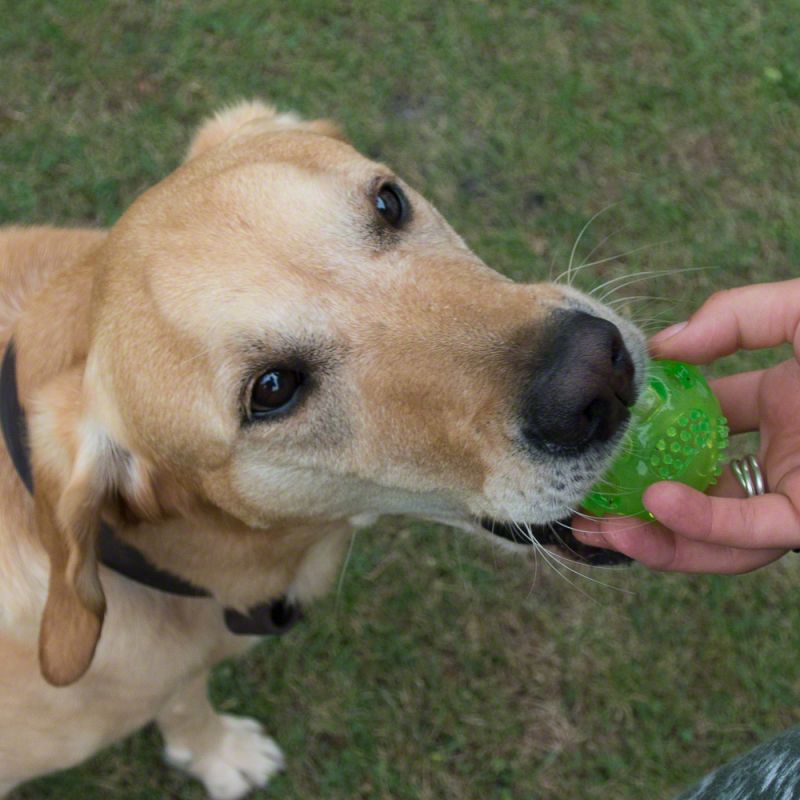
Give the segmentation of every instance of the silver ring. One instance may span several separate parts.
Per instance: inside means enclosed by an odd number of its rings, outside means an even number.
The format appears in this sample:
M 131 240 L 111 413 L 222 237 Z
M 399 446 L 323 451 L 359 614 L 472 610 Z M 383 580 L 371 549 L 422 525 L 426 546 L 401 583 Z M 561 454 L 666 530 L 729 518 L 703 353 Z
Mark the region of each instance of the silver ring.
M 741 459 L 735 459 L 730 462 L 731 469 L 748 497 L 765 495 L 766 487 L 763 473 L 755 457 L 751 454 Z

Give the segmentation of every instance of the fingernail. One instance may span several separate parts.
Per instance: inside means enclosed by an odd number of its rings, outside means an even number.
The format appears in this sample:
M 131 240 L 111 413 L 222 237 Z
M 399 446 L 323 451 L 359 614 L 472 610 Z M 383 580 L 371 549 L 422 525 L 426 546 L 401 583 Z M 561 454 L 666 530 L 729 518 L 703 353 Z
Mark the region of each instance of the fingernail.
M 673 325 L 655 334 L 651 339 L 651 343 L 656 344 L 660 344 L 672 338 L 686 328 L 689 323 L 687 320 Z

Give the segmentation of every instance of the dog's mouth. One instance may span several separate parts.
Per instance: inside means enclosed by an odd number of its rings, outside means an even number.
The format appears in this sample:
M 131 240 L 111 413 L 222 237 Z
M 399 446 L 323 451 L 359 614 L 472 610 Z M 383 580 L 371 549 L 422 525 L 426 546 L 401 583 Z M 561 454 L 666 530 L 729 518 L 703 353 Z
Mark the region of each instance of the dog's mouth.
M 571 518 L 567 518 L 542 524 L 522 524 L 500 521 L 489 518 L 481 518 L 480 525 L 491 533 L 516 544 L 531 546 L 538 544 L 558 547 L 567 557 L 577 562 L 594 566 L 606 566 L 630 563 L 631 559 L 624 554 L 611 550 L 585 545 L 574 537 L 571 526 Z

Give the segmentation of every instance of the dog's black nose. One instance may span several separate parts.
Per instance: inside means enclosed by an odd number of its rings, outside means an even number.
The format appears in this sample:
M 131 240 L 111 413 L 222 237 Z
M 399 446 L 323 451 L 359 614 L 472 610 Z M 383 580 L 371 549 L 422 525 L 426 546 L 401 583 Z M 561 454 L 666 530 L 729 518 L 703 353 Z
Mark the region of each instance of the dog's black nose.
M 553 454 L 571 455 L 583 451 L 595 443 L 608 441 L 629 417 L 629 409 L 635 399 L 633 362 L 618 328 L 611 322 L 580 311 L 561 311 L 554 315 L 536 355 L 532 377 L 526 391 L 522 412 L 524 437 L 535 446 Z

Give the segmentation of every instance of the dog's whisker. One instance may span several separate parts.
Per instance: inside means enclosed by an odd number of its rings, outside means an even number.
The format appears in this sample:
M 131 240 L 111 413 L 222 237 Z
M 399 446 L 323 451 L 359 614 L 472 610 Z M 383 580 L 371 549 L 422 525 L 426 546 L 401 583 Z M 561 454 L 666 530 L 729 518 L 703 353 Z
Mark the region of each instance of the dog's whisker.
M 665 312 L 654 315 L 650 317 L 644 317 L 636 318 L 632 321 L 639 326 L 642 326 L 654 323 L 657 323 L 670 318 L 671 311 L 665 311 Z
M 686 267 L 684 268 L 674 268 L 663 270 L 655 270 L 646 277 L 653 278 L 669 277 L 691 272 L 696 272 L 716 269 L 713 267 Z M 619 292 L 627 286 L 637 282 L 642 279 L 645 273 L 640 273 L 639 277 L 628 282 L 619 283 L 602 295 L 601 302 L 607 302 L 610 297 Z M 623 278 L 628 277 L 623 275 L 618 277 Z
M 600 570 L 617 571 L 616 565 L 593 564 L 581 564 L 581 565 L 593 571 Z M 600 581 L 596 580 L 594 581 L 608 588 L 633 594 L 634 593 L 621 587 L 605 584 Z M 558 555 L 554 553 L 549 554 L 554 557 L 559 558 L 565 568 L 567 564 L 575 564 L 573 560 Z M 563 523 L 557 523 L 571 532 L 576 531 L 581 532 L 580 529 L 576 529 Z M 563 546 L 577 557 L 578 555 L 575 551 L 570 548 L 566 544 L 562 543 Z M 592 577 L 582 572 L 577 573 L 592 581 Z M 584 533 L 592 533 L 587 531 Z
M 646 244 L 638 246 L 629 250 L 587 263 L 581 265 L 580 269 L 584 269 L 596 266 L 613 261 L 617 261 L 643 251 L 664 245 L 671 244 L 673 240 L 662 240 L 660 241 Z
M 605 298 L 609 297 L 626 286 L 636 282 L 644 280 L 647 278 L 654 277 L 666 274 L 663 270 L 646 270 L 633 273 L 626 273 L 607 280 L 595 287 L 589 292 L 589 296 L 596 296 L 599 291 L 612 287 L 610 291 L 599 298 L 600 302 L 606 302 Z
M 599 516 L 587 514 L 585 512 L 581 512 L 579 509 L 575 509 L 569 506 L 568 509 L 571 513 L 575 515 L 591 521 L 600 522 L 605 518 Z M 623 515 L 616 515 L 617 518 L 631 518 L 631 519 L 635 518 L 635 515 L 629 514 Z
M 532 578 L 527 597 L 531 597 L 535 588 L 538 577 L 539 571 L 539 553 L 535 547 L 532 552 L 534 565 Z
M 664 317 L 649 320 L 642 324 L 637 324 L 637 326 L 645 336 L 649 336 L 665 327 L 678 321 L 676 317 Z
M 641 519 L 631 514 L 625 515 L 615 515 L 615 519 L 624 519 L 637 520 L 636 524 L 628 525 L 622 528 L 618 528 L 617 531 L 622 532 L 626 532 L 632 530 L 637 530 L 646 527 L 651 524 L 651 521 Z M 579 517 L 586 518 L 588 521 L 601 522 L 606 518 L 592 515 L 588 515 L 576 509 L 568 508 L 571 513 Z M 589 535 L 597 535 L 597 531 L 592 531 L 569 526 L 572 531 Z
M 617 203 L 612 203 L 594 214 L 584 225 L 578 235 L 574 243 L 571 251 L 567 269 L 565 273 L 561 273 L 555 280 L 557 283 L 566 273 L 566 284 L 572 287 L 572 271 L 575 255 L 583 236 L 594 221 L 607 211 L 619 204 Z
M 674 317 L 675 311 L 672 307 L 668 308 L 664 308 L 660 310 L 655 309 L 651 309 L 652 316 L 646 317 L 637 314 L 633 315 L 633 321 L 638 324 L 645 324 L 672 316 Z M 646 309 L 642 308 L 637 311 L 643 311 Z
M 638 530 L 647 527 L 650 523 L 640 519 L 636 524 L 629 525 L 621 528 L 617 528 L 614 532 L 626 532 L 634 530 Z M 568 526 L 564 523 L 561 524 L 566 528 L 567 526 L 573 532 L 585 534 L 591 536 L 599 535 L 597 531 Z M 621 518 L 636 519 L 630 515 L 627 515 Z
M 593 288 L 589 293 L 590 296 L 594 296 L 603 289 L 614 284 L 634 278 L 642 279 L 646 277 L 657 277 L 679 274 L 690 271 L 699 271 L 713 269 L 713 267 L 685 267 L 683 268 L 672 268 L 645 270 L 633 273 L 625 273 L 616 276 Z M 618 286 L 615 291 L 619 290 Z
M 661 322 L 666 319 L 675 319 L 674 315 L 671 309 L 653 315 L 649 317 L 640 317 L 633 320 L 637 325 L 646 325 Z
M 600 290 L 613 284 L 612 288 L 597 298 L 601 302 L 605 303 L 612 296 L 627 286 L 641 281 L 646 278 L 650 278 L 681 274 L 689 272 L 701 271 L 711 269 L 710 267 L 689 267 L 678 269 L 656 270 L 642 271 L 631 276 L 626 275 L 619 276 L 604 283 L 589 292 L 589 296 L 596 296 Z
M 337 586 L 336 595 L 335 610 L 338 614 L 340 601 L 343 588 L 345 576 L 350 562 L 358 530 L 354 529 L 351 535 L 346 554 L 345 559 L 340 570 Z
M 641 490 L 641 488 L 622 486 L 609 481 L 603 478 L 602 482 L 604 493 L 605 493 L 615 496 L 627 496 Z M 635 452 L 632 448 L 631 450 L 622 450 L 621 453 L 626 453 L 631 454 Z M 612 491 L 606 491 L 606 487 L 609 487 Z
M 656 295 L 630 295 L 618 298 L 617 298 L 608 302 L 607 305 L 614 307 L 621 304 L 634 302 L 639 303 L 650 302 L 673 303 L 675 302 L 674 298 L 670 298 Z
M 544 560 L 548 562 L 554 572 L 572 588 L 580 593 L 585 597 L 593 602 L 597 602 L 597 600 L 584 591 L 560 571 L 562 566 L 559 562 L 557 558 L 535 539 L 531 531 L 527 526 L 523 527 L 515 523 L 515 526 L 523 536 L 527 538 L 537 553 L 541 555 Z M 580 572 L 570 569 L 573 572 L 581 577 L 585 577 Z
M 605 588 L 632 594 L 631 591 L 599 580 L 575 568 L 573 561 L 565 557 L 548 550 L 546 547 L 537 542 L 531 531 L 527 533 L 531 539 L 538 547 L 543 556 L 550 561 L 556 572 L 560 574 L 559 567 L 575 575 Z M 561 575 L 571 586 L 581 592 L 581 589 L 574 582 L 570 581 L 563 575 Z M 591 569 L 603 568 L 603 565 L 592 565 Z M 597 600 L 586 593 L 582 592 L 588 599 Z M 570 549 L 567 545 L 562 542 L 562 546 Z
M 608 234 L 596 244 L 588 254 L 584 260 L 574 271 L 574 277 L 581 271 L 591 266 L 590 261 L 593 255 L 605 245 L 605 244 L 611 238 L 622 231 L 624 227 L 620 227 Z

